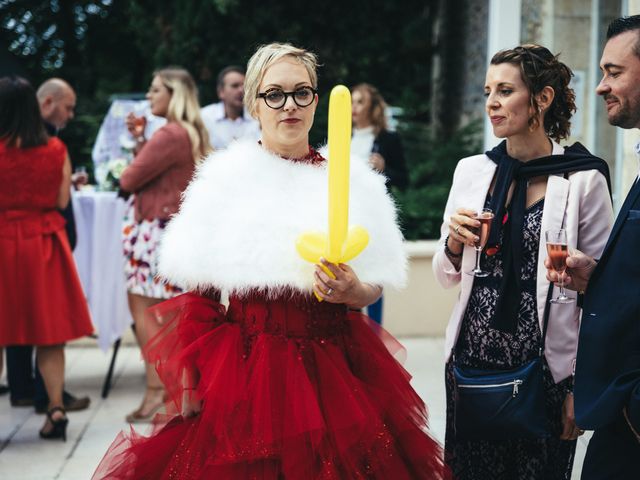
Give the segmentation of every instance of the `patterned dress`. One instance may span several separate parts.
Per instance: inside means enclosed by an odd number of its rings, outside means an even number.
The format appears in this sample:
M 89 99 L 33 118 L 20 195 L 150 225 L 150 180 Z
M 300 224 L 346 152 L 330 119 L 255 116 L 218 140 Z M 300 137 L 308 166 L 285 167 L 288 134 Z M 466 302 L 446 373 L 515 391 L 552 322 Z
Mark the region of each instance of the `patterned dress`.
M 501 251 L 491 257 L 483 256 L 483 268 L 491 273 L 488 277 L 475 279 L 455 349 L 456 360 L 459 364 L 471 367 L 493 369 L 507 369 L 519 366 L 534 359 L 538 355 L 541 339 L 536 298 L 536 285 L 538 254 L 544 198 L 527 209 L 524 218 L 521 282 L 522 288 L 517 331 L 513 334 L 491 329 L 490 323 L 496 307 L 503 274 Z M 517 439 L 498 441 L 465 441 L 456 439 L 454 427 L 455 404 L 453 366 L 450 361 L 446 368 L 447 420 L 445 448 L 446 459 L 457 480 L 519 480 L 543 480 L 570 479 L 575 451 L 576 441 L 559 440 L 562 429 L 561 415 L 563 402 L 570 383 L 570 378 L 556 384 L 545 361 L 544 366 L 544 376 L 548 427 L 554 434 L 549 439 Z
M 127 292 L 146 297 L 160 299 L 168 299 L 183 292 L 180 288 L 162 279 L 157 275 L 158 255 L 158 249 L 161 237 L 168 220 L 159 218 L 135 220 L 135 194 L 129 200 L 125 213 L 122 230 L 123 250 L 125 259 L 124 268 L 126 280 Z

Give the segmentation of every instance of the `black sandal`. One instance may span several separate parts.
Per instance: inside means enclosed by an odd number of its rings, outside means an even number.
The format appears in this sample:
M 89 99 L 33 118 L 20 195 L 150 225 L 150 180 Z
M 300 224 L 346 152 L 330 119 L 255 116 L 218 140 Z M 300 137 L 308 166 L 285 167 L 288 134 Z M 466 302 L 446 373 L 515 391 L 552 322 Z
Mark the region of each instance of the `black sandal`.
M 41 438 L 46 439 L 55 439 L 62 438 L 66 443 L 66 430 L 69 422 L 67 417 L 65 409 L 59 406 L 55 406 L 48 410 L 46 414 L 48 421 L 52 424 L 52 428 L 47 432 L 40 430 L 39 434 Z M 52 417 L 54 413 L 59 411 L 63 413 L 66 416 L 55 421 Z

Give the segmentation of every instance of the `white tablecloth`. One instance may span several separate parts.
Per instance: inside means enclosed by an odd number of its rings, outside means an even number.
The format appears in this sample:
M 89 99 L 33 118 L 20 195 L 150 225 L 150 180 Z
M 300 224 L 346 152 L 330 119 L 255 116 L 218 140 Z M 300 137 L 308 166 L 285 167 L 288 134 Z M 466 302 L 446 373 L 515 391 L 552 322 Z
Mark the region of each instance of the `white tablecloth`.
M 81 191 L 72 193 L 72 199 L 77 232 L 77 243 L 74 253 L 81 282 L 87 298 L 94 325 L 98 331 L 98 345 L 104 351 L 108 350 L 115 340 L 121 337 L 123 333 L 133 322 L 128 307 L 123 267 L 124 261 L 121 234 L 125 203 L 121 198 L 117 198 L 115 192 L 97 192 Z

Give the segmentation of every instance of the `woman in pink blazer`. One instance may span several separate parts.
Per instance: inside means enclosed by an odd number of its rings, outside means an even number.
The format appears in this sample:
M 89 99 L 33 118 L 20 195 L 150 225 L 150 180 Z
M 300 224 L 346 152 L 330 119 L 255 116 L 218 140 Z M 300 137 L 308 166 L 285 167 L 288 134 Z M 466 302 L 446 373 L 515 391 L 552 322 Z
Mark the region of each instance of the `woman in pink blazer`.
M 142 350 L 161 328 L 157 322 L 147 320 L 146 310 L 152 306 L 181 293 L 180 286 L 163 281 L 157 276 L 158 252 L 160 239 L 171 216 L 178 211 L 182 194 L 191 179 L 197 165 L 211 149 L 208 134 L 200 116 L 197 86 L 189 72 L 176 66 L 155 71 L 147 95 L 152 115 L 167 118 L 167 123 L 148 140 L 135 129 L 136 121 L 141 121 L 142 127 L 146 125 L 145 117 L 137 118 L 131 113 L 127 119 L 127 126 L 136 139 L 136 155 L 132 163 L 124 170 L 120 179 L 121 189 L 134 195 L 125 216 L 123 226 L 123 245 L 126 262 L 124 267 L 130 312 L 134 320 L 136 337 Z M 140 406 L 126 416 L 127 423 L 148 423 L 163 409 L 165 398 L 165 390 L 156 370 L 156 366 L 145 361 L 146 387 Z
M 549 287 L 543 262 L 546 257 L 545 230 L 565 228 L 569 244 L 597 258 L 604 247 L 612 222 L 612 210 L 608 186 L 608 169 L 603 161 L 594 157 L 579 143 L 565 149 L 555 142 L 568 137 L 575 96 L 569 85 L 572 71 L 545 48 L 537 45 L 524 45 L 497 53 L 491 61 L 485 82 L 486 108 L 495 136 L 506 139 L 490 152 L 462 159 L 455 171 L 441 229 L 440 249 L 434 257 L 433 268 L 438 280 L 446 289 L 461 284 L 460 296 L 453 310 L 446 332 L 447 431 L 445 448 L 447 460 L 458 480 L 495 478 L 552 480 L 570 478 L 577 436 L 581 434 L 573 418 L 572 375 L 576 354 L 580 312 L 576 303 L 553 305 L 550 310 L 544 353 L 544 374 L 548 428 L 554 435 L 539 439 L 469 440 L 456 437 L 454 426 L 455 394 L 452 360 L 453 354 L 457 364 L 470 368 L 505 370 L 523 365 L 536 357 L 542 344 L 542 326 Z M 489 206 L 495 214 L 486 251 L 493 255 L 482 255 L 482 269 L 490 274 L 484 278 L 469 275 L 475 264 L 475 245 L 479 224 L 474 215 Z

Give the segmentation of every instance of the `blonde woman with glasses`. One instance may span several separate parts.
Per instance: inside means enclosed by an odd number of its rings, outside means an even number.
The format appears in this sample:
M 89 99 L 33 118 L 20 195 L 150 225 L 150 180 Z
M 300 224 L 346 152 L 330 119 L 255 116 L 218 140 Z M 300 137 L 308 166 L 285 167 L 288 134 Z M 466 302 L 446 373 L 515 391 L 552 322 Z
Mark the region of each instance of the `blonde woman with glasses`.
M 144 354 L 156 363 L 172 402 L 180 411 L 149 437 L 125 434 L 115 441 L 93 478 L 124 479 L 308 480 L 351 479 L 441 480 L 447 475 L 439 445 L 426 433 L 426 407 L 409 384 L 409 377 L 360 313 L 348 310 L 370 304 L 381 294 L 382 286 L 403 283 L 405 259 L 393 204 L 386 191 L 384 179 L 362 162 L 353 162 L 350 219 L 370 231 L 371 245 L 350 265 L 324 263 L 336 276 L 332 280 L 317 266 L 305 262 L 295 253 L 295 238 L 308 228 L 321 228 L 326 222 L 327 161 L 308 142 L 318 99 L 315 54 L 287 44 L 270 44 L 260 48 L 249 61 L 245 85 L 247 109 L 262 125 L 262 141 L 239 140 L 206 160 L 189 186 L 179 213 L 171 220 L 162 242 L 160 271 L 170 279 L 181 282 L 192 291 L 152 308 L 152 312 L 167 320 L 160 334 L 150 342 Z M 228 309 L 213 297 L 212 291 L 226 291 L 230 299 Z
M 153 114 L 167 119 L 167 124 L 161 128 L 148 140 L 144 136 L 145 118 L 138 119 L 130 115 L 127 119 L 127 125 L 137 142 L 135 158 L 122 174 L 119 184 L 122 190 L 133 194 L 123 228 L 123 241 L 126 260 L 125 267 L 129 307 L 134 320 L 136 335 L 139 344 L 142 349 L 160 327 L 156 322 L 145 322 L 145 311 L 150 307 L 181 292 L 180 286 L 162 281 L 157 276 L 157 248 L 160 237 L 170 216 L 178 211 L 181 195 L 192 177 L 196 165 L 211 149 L 208 135 L 201 118 L 196 85 L 190 74 L 182 68 L 165 68 L 155 72 L 147 96 Z M 125 418 L 130 423 L 149 422 L 163 406 L 164 390 L 153 365 L 146 363 L 146 391 L 140 406 Z

